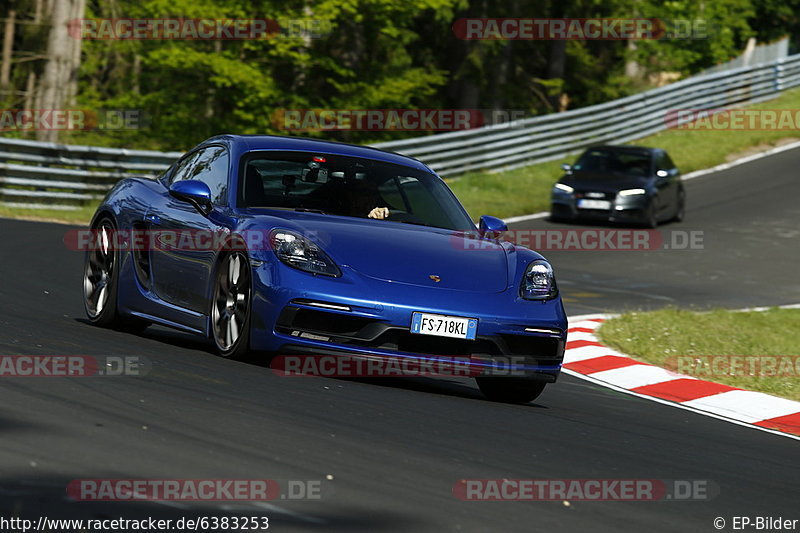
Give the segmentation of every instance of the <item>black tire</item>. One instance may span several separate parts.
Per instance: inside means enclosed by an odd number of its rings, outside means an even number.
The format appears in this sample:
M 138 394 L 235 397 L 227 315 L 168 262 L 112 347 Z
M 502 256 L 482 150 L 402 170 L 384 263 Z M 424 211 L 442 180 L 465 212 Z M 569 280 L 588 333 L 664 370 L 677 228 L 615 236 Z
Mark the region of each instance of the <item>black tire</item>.
M 116 306 L 117 298 L 119 251 L 114 249 L 112 241 L 116 226 L 110 217 L 102 217 L 92 226 L 93 238 L 91 248 L 85 252 L 83 284 L 83 299 L 84 307 L 87 317 L 92 324 L 102 327 L 110 327 L 119 325 Z
M 685 218 L 685 192 L 681 191 L 679 194 L 678 205 L 676 212 L 673 218 L 673 222 L 682 222 Z
M 548 221 L 554 223 L 565 223 L 569 221 L 569 218 L 562 215 L 556 214 L 557 210 L 555 204 L 551 204 L 550 212 L 547 218 Z
M 209 331 L 219 356 L 234 359 L 245 359 L 249 351 L 251 317 L 252 285 L 250 265 L 246 253 L 238 250 L 221 256 L 216 269 L 209 315 Z
M 126 317 L 120 316 L 117 310 L 117 304 L 120 257 L 120 252 L 113 245 L 113 234 L 116 230 L 116 225 L 110 217 L 104 216 L 97 221 L 92 227 L 94 235 L 91 248 L 86 251 L 83 282 L 84 306 L 87 317 L 92 324 L 97 326 L 112 328 L 132 333 L 141 333 L 151 324 L 147 321 L 133 317 Z M 100 294 L 105 287 L 105 295 Z
M 528 403 L 534 400 L 540 396 L 546 386 L 546 382 L 527 378 L 495 377 L 477 377 L 476 381 L 480 390 L 487 399 L 498 402 L 521 404 Z
M 658 225 L 658 219 L 655 206 L 655 198 L 649 204 L 645 212 L 645 217 L 643 222 L 644 226 L 651 229 L 655 229 Z

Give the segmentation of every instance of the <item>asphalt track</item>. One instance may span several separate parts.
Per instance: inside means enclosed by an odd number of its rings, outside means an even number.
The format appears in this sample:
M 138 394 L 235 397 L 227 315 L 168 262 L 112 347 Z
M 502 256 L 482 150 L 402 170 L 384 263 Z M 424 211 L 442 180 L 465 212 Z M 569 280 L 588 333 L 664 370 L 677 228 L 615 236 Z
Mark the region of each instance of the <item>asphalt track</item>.
M 0 517 L 109 518 L 208 516 L 243 513 L 269 516 L 273 530 L 364 531 L 693 531 L 715 531 L 713 519 L 737 516 L 800 518 L 799 442 L 615 392 L 565 375 L 532 405 L 516 406 L 485 402 L 472 382 L 453 379 L 346 380 L 278 377 L 267 366 L 218 359 L 200 339 L 153 326 L 140 336 L 92 327 L 84 322 L 80 290 L 82 256 L 65 248 L 62 241 L 67 225 L 0 220 L 3 248 L 0 270 L 0 354 L 135 355 L 151 360 L 154 369 L 145 377 L 110 378 L 4 378 L 0 384 Z M 659 228 L 704 231 L 703 250 L 615 251 L 562 251 L 545 253 L 555 265 L 570 314 L 675 305 L 701 308 L 773 305 L 800 302 L 798 271 L 800 224 L 799 151 L 793 150 L 688 182 L 688 221 Z M 229 479 L 322 480 L 322 499 L 266 504 L 71 503 L 64 494 L 68 481 L 83 478 Z M 614 479 L 702 479 L 719 488 L 719 494 L 709 501 L 611 502 L 462 502 L 452 495 L 453 484 L 463 478 Z M 563 227 L 538 220 L 514 226 L 527 229 Z

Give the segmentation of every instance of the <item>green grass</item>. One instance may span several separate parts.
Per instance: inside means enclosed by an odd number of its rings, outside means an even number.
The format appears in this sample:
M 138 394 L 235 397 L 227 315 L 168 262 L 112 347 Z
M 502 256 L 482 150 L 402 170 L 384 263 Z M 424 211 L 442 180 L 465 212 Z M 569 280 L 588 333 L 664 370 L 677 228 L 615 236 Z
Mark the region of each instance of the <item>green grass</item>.
M 628 313 L 604 322 L 598 331 L 602 342 L 615 349 L 647 363 L 678 370 L 678 357 L 691 356 L 692 360 L 682 359 L 684 365 L 692 365 L 689 375 L 697 378 L 784 397 L 800 401 L 800 382 L 796 355 L 800 357 L 800 309 L 772 309 L 761 312 L 742 312 L 719 310 L 704 313 L 668 308 L 655 311 Z M 748 362 L 742 363 L 742 368 L 732 372 L 725 371 L 732 360 L 719 359 L 724 366 L 720 372 L 714 372 L 709 365 L 715 360 L 704 356 L 785 356 L 772 359 L 783 372 L 773 372 L 766 366 L 756 369 L 754 376 L 749 375 L 753 369 Z M 795 364 L 792 368 L 780 366 L 790 360 Z
M 96 204 L 85 206 L 77 210 L 71 211 L 44 209 L 28 209 L 14 208 L 0 204 L 0 218 L 11 218 L 66 223 L 80 225 L 87 225 L 93 215 L 96 208 Z
M 494 173 L 484 172 L 473 172 L 447 181 L 474 219 L 485 213 L 503 218 L 549 210 L 550 188 L 561 175 L 560 164 L 574 162 L 575 157 L 571 156 L 562 160 L 534 165 L 510 171 Z M 646 146 L 656 146 L 666 149 L 684 174 L 696 170 L 712 167 L 748 153 L 765 150 L 785 140 L 800 138 L 800 133 L 791 130 L 771 131 L 708 131 L 688 130 L 671 130 L 629 143 Z M 57 220 L 76 223 L 87 223 L 93 211 L 93 206 L 74 212 L 39 210 L 14 210 L 0 206 L 0 216 Z M 770 101 L 749 107 L 753 109 L 800 109 L 800 89 L 793 89 Z

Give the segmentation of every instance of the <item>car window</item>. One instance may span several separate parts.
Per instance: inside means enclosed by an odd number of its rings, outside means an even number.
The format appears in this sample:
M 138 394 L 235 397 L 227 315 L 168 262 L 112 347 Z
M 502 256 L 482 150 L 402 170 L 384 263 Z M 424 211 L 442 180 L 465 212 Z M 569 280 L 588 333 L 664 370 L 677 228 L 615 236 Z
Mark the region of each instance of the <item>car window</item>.
M 192 166 L 193 161 L 199 156 L 199 152 L 195 152 L 186 156 L 181 160 L 178 163 L 174 170 L 166 178 L 166 185 L 168 186 L 177 181 L 184 179 L 188 171 Z
M 671 170 L 676 167 L 674 163 L 666 152 L 660 152 L 659 156 L 656 162 L 658 170 Z
M 413 176 L 397 176 L 383 182 L 379 189 L 380 195 L 392 206 L 398 206 L 405 211 L 430 225 L 446 227 L 448 223 L 447 217 L 441 209 L 425 183 Z
M 270 152 L 247 156 L 241 168 L 239 205 L 250 207 L 265 207 L 317 211 L 324 214 L 365 218 L 374 208 L 388 208 L 390 215 L 387 220 L 459 230 L 468 230 L 474 227 L 467 214 L 441 180 L 431 173 L 400 165 L 353 157 L 296 152 Z
M 211 191 L 212 204 L 223 205 L 227 203 L 227 192 L 229 160 L 227 149 L 221 146 L 212 146 L 200 150 L 191 155 L 181 162 L 173 173 L 169 180 L 169 184 L 182 180 L 198 180 L 206 183 Z
M 584 152 L 573 167 L 573 170 L 578 171 L 601 173 L 611 172 L 638 175 L 642 176 L 649 175 L 651 171 L 651 159 L 649 153 L 638 151 L 608 150 L 591 149 Z
M 622 152 L 617 155 L 618 167 L 619 171 L 624 173 L 645 176 L 651 174 L 651 157 L 647 154 Z

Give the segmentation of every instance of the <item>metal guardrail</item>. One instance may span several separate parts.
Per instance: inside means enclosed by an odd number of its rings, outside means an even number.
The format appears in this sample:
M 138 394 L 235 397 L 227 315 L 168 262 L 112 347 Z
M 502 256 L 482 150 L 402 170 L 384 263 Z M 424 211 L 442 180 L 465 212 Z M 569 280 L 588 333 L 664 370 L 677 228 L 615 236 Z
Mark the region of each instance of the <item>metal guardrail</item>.
M 792 87 L 800 86 L 800 54 L 771 62 L 689 78 L 666 86 L 602 104 L 510 122 L 502 125 L 419 137 L 376 144 L 372 146 L 418 158 L 446 177 L 479 170 L 499 171 L 562 158 L 598 143 L 621 143 L 644 137 L 666 129 L 668 113 L 681 109 L 708 109 L 737 106 L 767 100 Z M 0 203 L 21 207 L 43 207 L 59 209 L 74 209 L 100 198 L 117 181 L 129 175 L 153 174 L 162 171 L 182 153 L 119 149 L 46 143 L 0 137 Z
M 597 143 L 621 143 L 647 136 L 667 128 L 667 113 L 680 109 L 708 109 L 734 106 L 763 101 L 774 97 L 784 90 L 800 85 L 800 54 L 772 62 L 689 78 L 669 85 L 598 105 L 510 122 L 499 126 L 453 132 L 375 144 L 378 148 L 399 152 L 422 160 L 442 175 L 451 176 L 475 170 L 505 170 L 562 158 Z
M 0 137 L 0 203 L 17 207 L 59 209 L 76 209 L 100 198 L 119 180 L 131 175 L 154 175 L 161 172 L 180 156 L 183 152 L 166 152 L 58 144 Z

